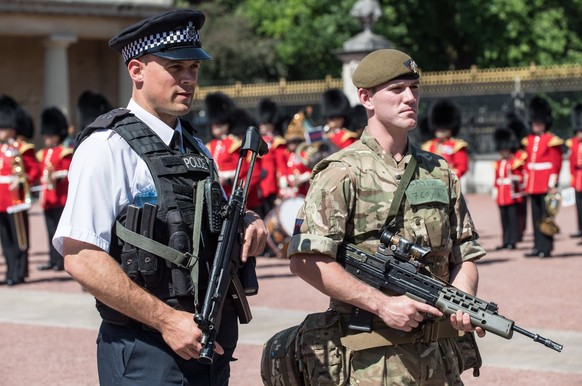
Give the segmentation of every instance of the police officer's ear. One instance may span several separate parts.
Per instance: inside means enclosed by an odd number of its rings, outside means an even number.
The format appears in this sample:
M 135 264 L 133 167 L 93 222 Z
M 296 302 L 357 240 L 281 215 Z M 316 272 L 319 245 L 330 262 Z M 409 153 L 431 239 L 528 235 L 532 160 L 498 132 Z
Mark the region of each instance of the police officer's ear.
M 128 62 L 127 66 L 129 75 L 133 82 L 138 83 L 144 82 L 143 81 L 143 70 L 145 65 L 141 60 L 137 59 L 132 59 Z

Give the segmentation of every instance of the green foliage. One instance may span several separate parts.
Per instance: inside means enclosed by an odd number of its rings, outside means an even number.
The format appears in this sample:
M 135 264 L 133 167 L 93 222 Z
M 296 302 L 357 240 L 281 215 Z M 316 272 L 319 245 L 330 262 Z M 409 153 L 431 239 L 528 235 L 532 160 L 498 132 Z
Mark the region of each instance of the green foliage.
M 396 47 L 410 53 L 425 72 L 451 69 L 466 69 L 474 65 L 483 68 L 573 63 L 582 62 L 582 0 L 489 0 L 485 2 L 481 0 L 380 0 L 383 14 L 372 31 L 393 42 Z M 207 25 L 202 32 L 204 45 L 214 57 L 213 63 L 205 64 L 203 78 L 231 82 L 236 79 L 245 82 L 266 80 L 270 82 L 284 76 L 289 80 L 321 79 L 327 75 L 341 76 L 341 63 L 334 53 L 342 49 L 343 42 L 362 31 L 362 27 L 349 13 L 356 0 L 225 0 L 203 1 L 189 0 L 192 4 L 201 3 L 200 7 L 207 12 Z

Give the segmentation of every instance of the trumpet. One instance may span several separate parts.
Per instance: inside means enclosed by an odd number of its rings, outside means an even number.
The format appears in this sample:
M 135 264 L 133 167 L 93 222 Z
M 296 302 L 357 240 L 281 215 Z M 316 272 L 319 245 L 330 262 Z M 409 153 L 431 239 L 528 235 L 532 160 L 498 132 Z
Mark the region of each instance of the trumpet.
M 12 197 L 13 205 L 7 208 L 7 212 L 12 214 L 14 220 L 18 246 L 21 251 L 24 251 L 28 249 L 28 233 L 26 228 L 25 215 L 25 211 L 29 209 L 32 201 L 31 196 L 30 187 L 23 160 L 21 154 L 13 144 L 10 149 L 7 150 L 6 155 L 13 157 L 12 164 L 12 172 L 16 179 L 18 186 L 12 190 Z M 22 187 L 23 198 L 21 198 L 21 192 L 20 187 Z

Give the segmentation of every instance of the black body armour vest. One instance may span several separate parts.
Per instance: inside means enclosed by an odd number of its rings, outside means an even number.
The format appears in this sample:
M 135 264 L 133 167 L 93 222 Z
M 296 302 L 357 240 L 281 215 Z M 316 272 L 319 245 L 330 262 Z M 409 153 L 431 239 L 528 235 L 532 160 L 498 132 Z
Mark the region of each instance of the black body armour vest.
M 198 237 L 199 247 L 198 261 L 199 277 L 192 280 L 190 271 L 122 240 L 117 235 L 114 228 L 109 254 L 118 261 L 125 273 L 133 280 L 155 296 L 176 308 L 195 313 L 194 295 L 197 290 L 200 299 L 204 297 L 208 274 L 208 267 L 214 256 L 218 235 L 210 231 L 206 205 L 198 209 L 203 211 L 200 234 L 192 236 L 195 213 L 194 197 L 198 184 L 204 184 L 214 179 L 213 162 L 200 149 L 201 143 L 190 145 L 199 151 L 181 154 L 171 149 L 146 125 L 125 109 L 116 109 L 101 116 L 80 134 L 77 141 L 78 145 L 97 129 L 111 129 L 118 133 L 146 163 L 153 178 L 157 193 L 157 211 L 152 227 L 145 223 L 153 232 L 149 237 L 158 242 L 182 253 L 191 253 L 193 237 Z M 129 318 L 97 301 L 97 308 L 105 321 L 117 324 L 127 324 L 131 322 Z M 117 220 L 128 229 L 127 212 L 122 212 Z M 143 233 L 145 216 L 141 216 L 142 224 L 133 229 L 137 233 Z M 225 204 L 224 198 L 220 197 L 220 207 Z

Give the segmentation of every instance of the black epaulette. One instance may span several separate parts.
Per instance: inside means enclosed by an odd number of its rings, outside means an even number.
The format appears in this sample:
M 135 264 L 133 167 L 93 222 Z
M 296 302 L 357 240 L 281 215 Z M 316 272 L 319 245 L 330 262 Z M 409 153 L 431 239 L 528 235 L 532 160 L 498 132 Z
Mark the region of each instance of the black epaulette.
M 119 120 L 123 118 L 132 114 L 130 110 L 123 108 L 117 108 L 101 115 L 95 119 L 92 123 L 87 126 L 77 134 L 75 141 L 75 151 L 81 143 L 95 131 L 101 129 L 105 129 L 110 128 Z
M 130 110 L 123 108 L 117 108 L 101 115 L 95 119 L 92 123 L 87 126 L 87 128 L 107 128 L 111 127 L 114 122 L 119 118 L 123 117 L 131 113 Z

